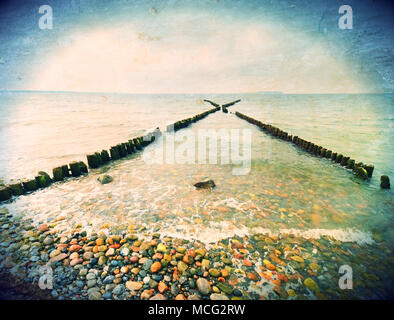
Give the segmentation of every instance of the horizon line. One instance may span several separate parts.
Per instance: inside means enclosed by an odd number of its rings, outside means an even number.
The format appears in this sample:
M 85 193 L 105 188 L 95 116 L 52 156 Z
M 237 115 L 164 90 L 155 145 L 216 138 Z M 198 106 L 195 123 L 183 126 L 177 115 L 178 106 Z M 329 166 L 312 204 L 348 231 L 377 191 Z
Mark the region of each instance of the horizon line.
M 59 90 L 45 90 L 23 89 L 0 89 L 0 92 L 25 92 L 48 93 L 62 93 L 97 94 L 113 94 L 136 95 L 221 95 L 252 94 L 271 94 L 294 95 L 339 95 L 343 94 L 347 95 L 356 94 L 394 94 L 394 92 L 360 92 L 356 93 L 352 92 L 346 92 L 338 93 L 334 92 L 328 93 L 315 93 L 317 92 L 309 93 L 296 93 L 277 91 L 262 91 L 240 92 L 230 93 L 226 92 L 222 93 L 185 93 L 172 93 L 166 92 L 152 93 L 144 92 L 146 93 L 130 92 L 122 92 L 100 91 L 81 91 Z

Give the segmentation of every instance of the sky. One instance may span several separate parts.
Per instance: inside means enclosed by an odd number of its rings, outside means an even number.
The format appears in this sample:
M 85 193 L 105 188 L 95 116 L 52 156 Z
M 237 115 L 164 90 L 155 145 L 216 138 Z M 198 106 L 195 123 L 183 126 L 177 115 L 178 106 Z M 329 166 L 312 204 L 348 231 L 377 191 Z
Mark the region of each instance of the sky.
M 370 93 L 393 92 L 394 82 L 392 73 L 394 69 L 393 8 L 388 2 L 367 0 L 345 1 L 328 0 L 324 1 L 184 0 L 139 1 L 131 0 L 80 0 L 44 1 L 8 1 L 0 6 L 0 90 L 28 90 L 137 93 L 239 93 L 269 91 L 278 91 L 286 93 Z M 339 7 L 344 4 L 351 5 L 353 13 L 353 28 L 345 30 L 338 28 Z M 39 7 L 44 4 L 50 5 L 53 12 L 53 29 L 45 30 L 39 29 Z

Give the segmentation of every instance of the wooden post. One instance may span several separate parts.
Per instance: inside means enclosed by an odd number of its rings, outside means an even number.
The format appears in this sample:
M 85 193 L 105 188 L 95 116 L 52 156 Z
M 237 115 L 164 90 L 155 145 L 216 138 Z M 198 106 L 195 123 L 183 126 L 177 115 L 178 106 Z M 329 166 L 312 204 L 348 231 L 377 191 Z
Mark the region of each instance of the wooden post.
M 62 181 L 64 178 L 64 174 L 63 167 L 57 167 L 53 169 L 53 177 L 55 181 Z
M 11 190 L 12 194 L 15 196 L 23 195 L 25 192 L 23 188 L 22 183 L 18 182 L 18 183 L 11 184 L 8 186 Z
M 0 189 L 0 202 L 2 201 L 6 201 L 8 200 L 12 197 L 12 193 L 11 189 L 7 186 L 1 186 Z
M 347 162 L 347 166 L 345 166 L 349 169 L 353 169 L 355 164 L 355 160 L 353 159 L 349 159 Z
M 23 187 L 27 192 L 32 191 L 36 191 L 38 188 L 39 187 L 37 182 L 36 179 L 32 179 L 30 180 L 26 180 L 22 182 Z
M 77 177 L 81 175 L 81 170 L 80 163 L 78 162 L 73 162 L 69 164 L 72 176 L 75 177 Z
M 68 165 L 65 165 L 61 166 L 61 168 L 63 172 L 63 176 L 65 177 L 69 177 L 71 176 L 70 173 Z
M 88 174 L 88 168 L 86 164 L 82 161 L 77 162 L 79 163 L 81 173 L 84 174 Z
M 111 160 L 116 160 L 120 158 L 119 151 L 117 147 L 115 146 L 111 147 L 110 150 Z
M 368 173 L 368 177 L 371 178 L 374 170 L 374 166 L 370 164 L 362 166 L 364 167 L 364 168 L 367 172 Z
M 380 184 L 381 188 L 386 189 L 390 189 L 390 181 L 388 176 L 386 175 L 382 175 L 381 178 L 381 182 Z

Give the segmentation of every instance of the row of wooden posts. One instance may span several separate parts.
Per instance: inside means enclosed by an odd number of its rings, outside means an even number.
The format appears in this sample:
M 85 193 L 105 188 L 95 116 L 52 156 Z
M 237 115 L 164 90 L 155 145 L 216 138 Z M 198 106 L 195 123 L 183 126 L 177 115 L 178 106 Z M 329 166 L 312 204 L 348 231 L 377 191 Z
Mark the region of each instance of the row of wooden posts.
M 370 164 L 364 164 L 361 162 L 357 162 L 353 159 L 342 154 L 334 152 L 333 151 L 303 139 L 297 136 L 293 136 L 286 132 L 274 126 L 264 123 L 239 112 L 235 112 L 236 116 L 247 121 L 248 122 L 255 125 L 260 128 L 265 132 L 280 139 L 290 142 L 307 152 L 314 155 L 329 159 L 348 169 L 353 170 L 358 177 L 364 180 L 371 178 L 374 170 L 374 166 Z M 390 188 L 389 176 L 383 175 L 381 178 L 381 187 L 385 189 Z
M 135 138 L 123 143 L 110 147 L 109 152 L 105 150 L 87 155 L 87 165 L 82 161 L 77 161 L 57 167 L 52 170 L 53 175 L 52 179 L 46 172 L 40 171 L 34 179 L 26 179 L 21 182 L 12 183 L 5 186 L 0 186 L 0 202 L 9 200 L 14 196 L 18 196 L 44 188 L 48 187 L 54 182 L 62 181 L 70 177 L 78 177 L 82 175 L 88 174 L 88 167 L 91 169 L 96 169 L 112 161 L 120 159 L 141 150 L 146 146 L 155 141 L 156 137 L 161 135 L 161 129 L 157 128 L 146 135 Z M 211 113 L 218 111 L 221 107 L 217 107 L 192 117 L 176 122 L 171 125 L 175 131 L 188 126 L 192 123 L 196 122 L 206 117 Z
M 210 114 L 218 111 L 221 109 L 220 106 L 218 106 L 216 107 L 211 109 L 207 111 L 189 118 L 179 121 L 176 122 L 167 126 L 166 130 L 169 131 L 176 131 L 183 128 L 187 127 L 193 123 L 194 123 L 206 117 Z

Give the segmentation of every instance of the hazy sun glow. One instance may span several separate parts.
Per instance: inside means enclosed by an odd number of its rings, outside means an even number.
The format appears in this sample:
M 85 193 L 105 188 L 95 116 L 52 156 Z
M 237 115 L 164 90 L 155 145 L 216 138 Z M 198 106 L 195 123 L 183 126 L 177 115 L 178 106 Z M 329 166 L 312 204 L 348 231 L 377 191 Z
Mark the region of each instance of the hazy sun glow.
M 365 90 L 351 75 L 350 68 L 336 57 L 331 56 L 329 52 L 321 42 L 317 42 L 304 35 L 261 23 L 240 21 L 235 21 L 231 24 L 203 17 L 199 19 L 197 26 L 195 19 L 177 18 L 183 22 L 176 27 L 165 24 L 169 21 L 161 21 L 156 29 L 145 31 L 144 27 L 134 23 L 125 23 L 110 29 L 95 29 L 70 35 L 68 45 L 55 47 L 48 57 L 37 69 L 31 85 L 33 90 L 148 93 L 234 93 L 264 91 L 280 91 L 290 93 L 324 93 L 361 92 Z

